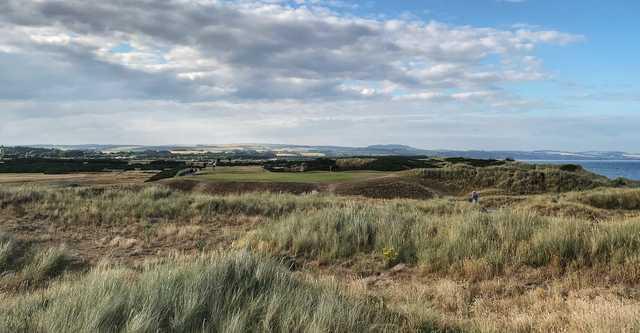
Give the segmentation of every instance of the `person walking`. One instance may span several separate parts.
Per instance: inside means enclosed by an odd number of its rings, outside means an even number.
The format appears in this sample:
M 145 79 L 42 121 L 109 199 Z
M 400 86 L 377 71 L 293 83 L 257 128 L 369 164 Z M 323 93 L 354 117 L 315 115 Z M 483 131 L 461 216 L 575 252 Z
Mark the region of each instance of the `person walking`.
M 471 198 L 470 198 L 471 203 L 476 204 L 480 203 L 479 202 L 479 198 L 480 196 L 478 192 L 477 191 L 473 191 L 471 194 Z

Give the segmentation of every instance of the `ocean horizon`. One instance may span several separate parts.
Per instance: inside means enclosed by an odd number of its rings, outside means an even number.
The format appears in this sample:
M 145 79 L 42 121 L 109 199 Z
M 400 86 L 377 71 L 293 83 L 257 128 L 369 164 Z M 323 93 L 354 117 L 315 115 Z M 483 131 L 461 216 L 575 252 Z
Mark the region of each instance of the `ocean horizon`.
M 580 165 L 587 170 L 607 177 L 611 179 L 619 178 L 620 177 L 635 180 L 640 180 L 640 160 L 518 160 L 522 162 L 534 164 L 575 164 Z

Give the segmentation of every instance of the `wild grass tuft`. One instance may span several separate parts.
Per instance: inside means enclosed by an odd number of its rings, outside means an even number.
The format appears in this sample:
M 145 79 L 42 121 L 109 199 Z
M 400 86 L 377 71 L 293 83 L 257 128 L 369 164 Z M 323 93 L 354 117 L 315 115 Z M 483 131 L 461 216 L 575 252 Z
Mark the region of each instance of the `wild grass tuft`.
M 336 287 L 316 282 L 302 281 L 274 261 L 258 258 L 246 253 L 225 255 L 221 258 L 205 257 L 180 263 L 174 261 L 146 266 L 140 274 L 120 268 L 98 268 L 77 280 L 66 280 L 51 286 L 40 295 L 16 298 L 0 306 L 0 331 L 77 332 L 195 332 L 384 332 L 409 331 L 406 320 L 377 303 L 355 298 Z
M 72 262 L 71 258 L 64 247 L 44 248 L 37 247 L 27 242 L 17 240 L 13 235 L 4 232 L 0 232 L 0 291 L 7 290 L 17 291 L 25 289 L 32 289 L 41 287 L 63 274 L 70 266 Z
M 22 269 L 22 280 L 37 283 L 59 275 L 67 268 L 70 262 L 70 257 L 64 247 L 57 248 L 50 248 L 38 251 L 35 254 L 26 264 Z

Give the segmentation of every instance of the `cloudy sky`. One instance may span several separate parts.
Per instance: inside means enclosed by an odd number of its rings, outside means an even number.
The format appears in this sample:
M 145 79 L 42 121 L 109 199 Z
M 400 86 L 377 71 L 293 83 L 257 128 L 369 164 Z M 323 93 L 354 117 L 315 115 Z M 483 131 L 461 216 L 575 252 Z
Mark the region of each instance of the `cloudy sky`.
M 128 0 L 98 1 L 0 0 L 0 144 L 71 144 L 88 143 L 149 144 L 237 143 L 241 142 L 352 145 L 399 143 L 424 148 L 470 149 L 510 149 L 623 150 L 640 153 L 640 39 L 639 2 L 582 0 L 433 0 L 411 1 L 383 0 L 361 1 L 319 0 Z

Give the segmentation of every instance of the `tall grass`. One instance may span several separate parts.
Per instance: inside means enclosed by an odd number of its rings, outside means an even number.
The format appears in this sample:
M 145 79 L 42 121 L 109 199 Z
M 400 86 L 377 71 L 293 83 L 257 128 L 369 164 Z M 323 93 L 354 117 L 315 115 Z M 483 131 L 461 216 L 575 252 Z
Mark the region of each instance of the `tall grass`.
M 583 220 L 541 217 L 530 211 L 503 210 L 493 213 L 484 213 L 474 208 L 447 215 L 436 215 L 426 214 L 416 207 L 396 204 L 378 207 L 364 207 L 356 206 L 337 209 L 322 209 L 312 213 L 295 213 L 263 225 L 247 237 L 245 244 L 251 248 L 264 249 L 277 253 L 286 252 L 296 255 L 331 260 L 350 257 L 360 253 L 371 253 L 379 255 L 391 248 L 397 255 L 397 261 L 420 264 L 434 271 L 465 270 L 482 270 L 488 277 L 503 272 L 506 268 L 529 267 L 543 267 L 551 265 L 574 268 L 622 266 L 628 268 L 640 258 L 640 221 L 636 220 L 597 224 Z M 631 278 L 638 279 L 640 275 Z
M 65 272 L 72 262 L 71 257 L 64 247 L 41 248 L 22 241 L 17 240 L 13 235 L 0 231 L 0 290 L 13 290 L 27 287 L 32 288 L 36 288 L 46 284 L 50 280 L 59 276 Z
M 220 215 L 245 215 L 280 216 L 294 211 L 333 206 L 342 204 L 329 196 L 315 195 L 303 195 L 256 193 L 220 196 L 182 192 L 160 186 L 93 188 L 60 188 L 33 186 L 24 187 L 8 187 L 0 189 L 0 207 L 17 209 L 26 213 L 31 212 L 55 220 L 68 223 L 124 224 L 131 221 L 159 219 L 170 220 L 210 220 Z
M 386 332 L 409 331 L 408 322 L 376 302 L 357 298 L 326 284 L 298 279 L 276 262 L 243 253 L 220 257 L 205 257 L 185 262 L 171 262 L 149 265 L 139 274 L 126 269 L 101 267 L 78 279 L 70 279 L 52 286 L 40 294 L 15 297 L 0 305 L 0 331 L 23 332 L 279 332 Z
M 68 267 L 71 260 L 69 255 L 64 247 L 55 247 L 37 251 L 22 269 L 21 274 L 23 280 L 32 283 L 38 283 L 59 275 Z
M 46 186 L 25 186 L 0 188 L 0 206 L 10 209 L 16 209 L 26 214 L 35 214 L 40 218 L 47 218 L 58 222 L 71 223 L 126 224 L 130 222 L 156 220 L 179 221 L 209 221 L 224 216 L 252 216 L 281 217 L 296 212 L 300 213 L 322 209 L 337 209 L 347 206 L 373 207 L 386 204 L 386 202 L 339 198 L 331 195 L 320 195 L 316 194 L 298 195 L 279 193 L 251 193 L 228 195 L 213 195 L 184 192 L 161 186 L 119 187 L 58 188 Z M 459 205 L 454 202 L 446 200 L 435 200 L 428 202 L 423 202 L 408 200 L 394 200 L 395 203 L 410 207 L 416 207 L 424 212 L 446 214 L 459 209 Z
M 573 193 L 571 197 L 572 200 L 594 207 L 604 209 L 640 210 L 640 189 L 599 189 L 601 190 L 581 193 Z
M 251 246 L 268 247 L 278 252 L 287 251 L 295 255 L 302 255 L 310 257 L 317 257 L 328 260 L 347 257 L 359 253 L 365 253 L 389 247 L 399 250 L 401 256 L 407 255 L 406 261 L 411 260 L 416 251 L 411 251 L 410 236 L 411 228 L 422 215 L 418 209 L 407 209 L 407 205 L 393 204 L 377 208 L 358 205 L 352 205 L 339 209 L 321 209 L 314 212 L 295 213 L 262 226 L 256 232 L 249 236 L 248 244 Z

